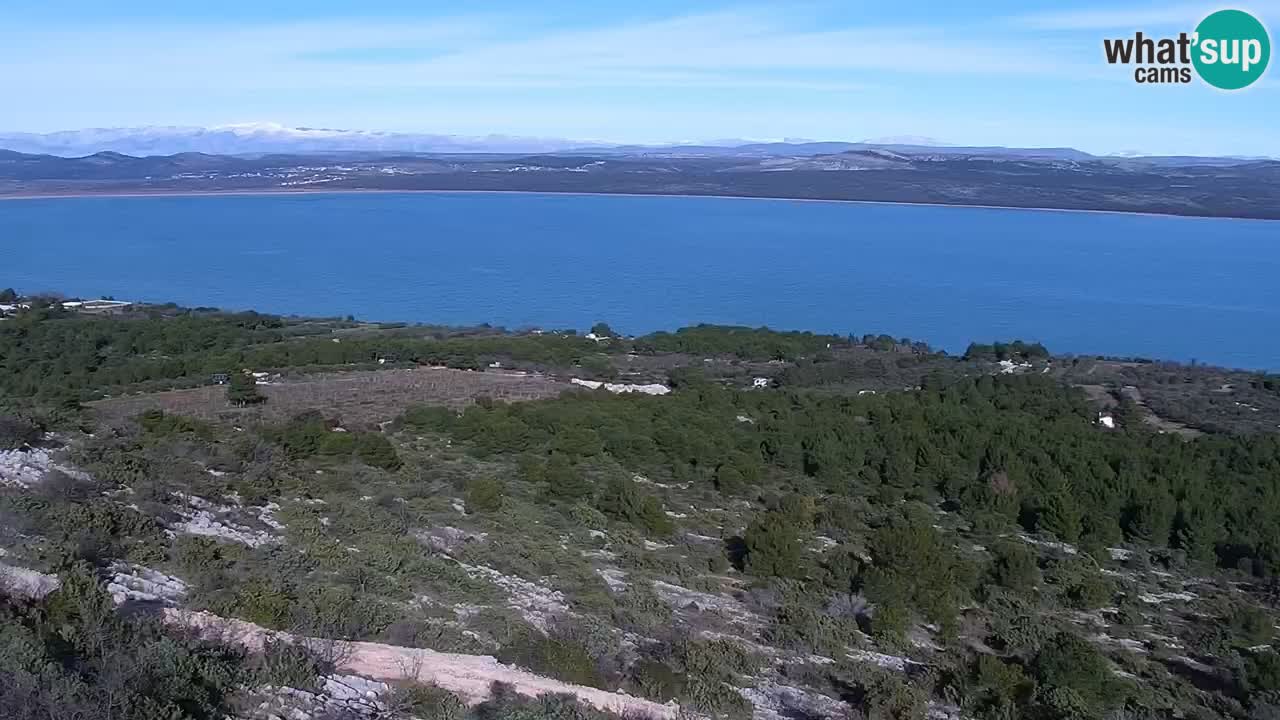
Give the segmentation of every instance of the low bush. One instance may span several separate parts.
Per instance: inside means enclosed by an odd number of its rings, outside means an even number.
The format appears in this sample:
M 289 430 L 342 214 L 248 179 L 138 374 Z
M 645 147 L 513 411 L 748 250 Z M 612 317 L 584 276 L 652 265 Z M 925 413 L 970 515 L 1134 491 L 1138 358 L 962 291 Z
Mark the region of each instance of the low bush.
M 1001 586 L 1017 592 L 1026 592 L 1035 588 L 1041 578 L 1035 554 L 1026 544 L 1005 540 L 992 546 L 993 559 L 990 570 L 991 580 Z
M 447 407 L 438 406 L 414 405 L 408 408 L 400 418 L 402 424 L 417 430 L 436 432 L 447 432 L 452 428 L 457 419 L 457 412 Z
M 43 434 L 42 429 L 35 424 L 25 419 L 14 416 L 0 415 L 0 450 L 14 449 L 36 444 Z
M 456 695 L 435 685 L 411 683 L 405 683 L 395 687 L 389 699 L 385 701 L 386 706 L 395 714 L 404 714 L 423 720 L 465 720 L 467 712 L 466 704 Z
M 355 433 L 355 455 L 363 462 L 372 467 L 390 471 L 398 469 L 403 464 L 394 447 L 387 437 L 377 433 Z
M 745 545 L 745 569 L 752 574 L 763 577 L 781 577 L 790 578 L 803 577 L 806 572 L 802 546 L 795 523 L 786 513 L 777 510 L 767 512 L 756 519 L 746 531 L 743 538 Z
M 616 477 L 608 482 L 597 500 L 597 508 L 607 516 L 615 520 L 628 523 L 653 535 L 669 535 L 674 529 L 672 521 L 666 516 L 661 503 L 657 498 L 645 492 L 634 482 L 628 479 Z
M 466 506 L 469 512 L 489 513 L 496 512 L 502 508 L 503 503 L 506 492 L 505 484 L 497 478 L 480 476 L 473 478 L 466 483 Z
M 213 427 L 207 423 L 193 418 L 167 413 L 159 409 L 152 409 L 142 412 L 136 419 L 143 431 L 151 435 L 162 437 L 178 435 L 190 435 L 205 439 L 213 438 L 214 432 Z
M 60 588 L 41 602 L 26 606 L 0 596 L 0 705 L 6 720 L 48 720 L 52 718 L 167 720 L 178 718 L 213 720 L 231 715 L 231 700 L 240 685 L 251 681 L 252 674 L 240 652 L 224 646 L 198 641 L 167 629 L 156 620 L 140 617 L 126 619 L 116 613 L 112 602 L 87 567 L 80 566 L 62 575 Z
M 529 698 L 516 693 L 512 688 L 496 681 L 491 688 L 490 698 L 472 710 L 475 720 L 617 720 L 616 716 L 597 710 L 578 702 L 574 696 L 566 694 L 543 694 L 536 698 Z
M 872 563 L 860 579 L 867 597 L 874 602 L 879 613 L 891 608 L 907 608 L 936 623 L 947 625 L 954 621 L 959 604 L 967 598 L 974 581 L 974 570 L 956 551 L 953 545 L 923 518 L 905 514 L 875 531 L 870 540 Z
M 253 664 L 257 679 L 264 684 L 281 687 L 289 687 L 304 690 L 315 688 L 319 677 L 333 670 L 302 645 L 281 640 L 268 639 Z
M 1110 605 L 1115 595 L 1115 585 L 1100 573 L 1095 564 L 1087 559 L 1071 558 L 1054 562 L 1047 577 L 1048 581 L 1053 584 L 1069 606 L 1081 610 L 1091 610 Z
M 571 683 L 596 687 L 605 687 L 605 680 L 596 666 L 596 661 L 582 644 L 566 638 L 547 637 L 537 633 L 516 639 L 501 649 L 496 656 L 500 662 L 515 665 Z
M 788 602 L 779 609 L 773 624 L 767 631 L 766 635 L 771 644 L 806 654 L 839 655 L 849 646 L 856 643 L 858 628 L 855 619 L 832 617 L 815 608 L 796 602 Z
M 1280 691 L 1280 654 L 1269 649 L 1261 652 L 1250 653 L 1244 660 L 1244 687 L 1248 693 L 1272 693 Z
M 1224 620 L 1234 643 L 1239 647 L 1246 648 L 1269 644 L 1275 635 L 1275 621 L 1269 613 L 1262 609 L 1252 605 L 1240 605 L 1227 614 Z
M 1077 699 L 1093 713 L 1100 715 L 1103 711 L 1122 705 L 1125 695 L 1123 686 L 1114 676 L 1107 661 L 1092 644 L 1072 633 L 1062 632 L 1053 637 L 1038 654 L 1032 664 L 1032 670 L 1039 686 L 1038 695 L 1049 700 L 1051 704 L 1071 700 L 1066 705 L 1074 707 Z

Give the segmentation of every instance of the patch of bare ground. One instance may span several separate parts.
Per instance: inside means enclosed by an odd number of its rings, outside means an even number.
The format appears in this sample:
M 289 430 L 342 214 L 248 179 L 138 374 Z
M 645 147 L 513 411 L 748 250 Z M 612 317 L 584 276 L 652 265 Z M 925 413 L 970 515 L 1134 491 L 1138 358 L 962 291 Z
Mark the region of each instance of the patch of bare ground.
M 1201 437 L 1204 433 L 1187 425 L 1163 418 L 1150 409 L 1145 400 L 1140 389 L 1134 386 L 1125 386 L 1120 390 L 1124 396 L 1142 408 L 1144 414 L 1143 421 L 1159 432 L 1165 432 L 1174 433 L 1186 438 Z
M 1078 386 L 1085 392 L 1088 399 L 1100 408 L 1105 410 L 1114 408 L 1118 403 L 1114 397 L 1104 385 L 1096 384 L 1086 384 Z
M 469 655 L 363 642 L 348 642 L 333 654 L 338 670 L 378 680 L 430 683 L 456 694 L 472 706 L 489 698 L 493 682 L 508 683 L 516 693 L 534 697 L 549 693 L 569 693 L 588 705 L 627 717 L 676 718 L 681 714 L 678 705 L 658 703 L 622 693 L 566 683 L 500 663 L 493 656 Z M 298 638 L 242 621 L 224 618 L 208 613 L 166 608 L 162 611 L 165 622 L 195 630 L 203 636 L 241 645 L 251 651 L 260 651 L 267 640 L 274 639 L 289 642 L 310 642 L 305 638 Z
M 267 400 L 263 405 L 238 409 L 227 402 L 225 386 L 213 386 L 104 399 L 89 404 L 101 419 L 109 423 L 117 422 L 151 409 L 206 419 L 260 418 L 266 420 L 288 419 L 305 410 L 316 408 L 337 412 L 347 424 L 373 424 L 393 419 L 409 405 L 422 404 L 464 407 L 482 396 L 505 401 L 535 400 L 557 395 L 569 385 L 543 375 L 500 372 L 479 372 L 425 367 L 419 368 L 317 374 L 257 386 Z
M 1201 431 L 1184 424 L 1157 415 L 1147 404 L 1140 389 L 1135 386 L 1127 385 L 1119 389 L 1120 394 L 1133 402 L 1141 409 L 1144 423 L 1156 431 L 1174 433 L 1187 438 L 1192 438 L 1204 435 Z M 1100 384 L 1082 384 L 1076 386 L 1084 391 L 1089 400 L 1101 410 L 1113 410 L 1119 403 L 1111 390 Z

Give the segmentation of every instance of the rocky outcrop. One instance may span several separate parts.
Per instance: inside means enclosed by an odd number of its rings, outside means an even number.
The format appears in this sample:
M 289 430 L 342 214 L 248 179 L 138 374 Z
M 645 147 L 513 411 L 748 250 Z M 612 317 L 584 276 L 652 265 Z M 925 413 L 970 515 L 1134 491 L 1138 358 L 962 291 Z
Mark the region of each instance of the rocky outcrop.
M 569 607 L 563 593 L 542 586 L 519 577 L 507 575 L 488 567 L 470 565 L 459 562 L 459 566 L 472 578 L 485 580 L 500 588 L 508 594 L 508 607 L 519 612 L 524 619 L 532 625 L 545 632 L 551 619 L 568 613 Z
M 184 518 L 183 522 L 175 524 L 173 528 L 176 532 L 238 542 L 253 548 L 280 541 L 278 537 L 269 533 L 232 522 L 224 518 L 239 508 L 233 506 L 217 505 L 197 496 L 174 493 L 176 497 L 185 501 L 187 507 L 172 507 L 173 511 Z M 258 510 L 259 519 L 270 528 L 284 528 L 281 524 L 275 521 L 273 513 L 280 506 L 272 504 L 267 507 Z
M 665 395 L 671 392 L 670 388 L 664 385 L 655 383 L 651 384 L 638 384 L 610 383 L 574 378 L 569 382 L 593 390 L 602 388 L 611 393 L 638 393 L 652 395 Z
M 46 574 L 25 568 L 0 563 L 0 593 L 26 599 L 39 600 L 60 587 L 60 580 L 55 576 Z
M 252 717 L 270 720 L 308 720 L 319 717 L 362 718 L 381 718 L 388 709 L 384 699 L 392 688 L 386 683 L 370 680 L 359 676 L 338 674 L 323 677 L 316 688 L 308 689 L 268 686 L 255 689 L 252 694 L 257 704 L 250 713 Z
M 141 566 L 119 563 L 113 569 L 113 575 L 105 587 L 117 605 L 127 602 L 157 603 L 174 606 L 186 596 L 187 588 L 186 584 L 178 578 Z
M 71 467 L 58 463 L 47 448 L 32 448 L 30 449 L 0 450 L 0 486 L 30 488 L 42 482 L 46 475 L 54 470 L 79 480 L 87 480 L 87 475 Z

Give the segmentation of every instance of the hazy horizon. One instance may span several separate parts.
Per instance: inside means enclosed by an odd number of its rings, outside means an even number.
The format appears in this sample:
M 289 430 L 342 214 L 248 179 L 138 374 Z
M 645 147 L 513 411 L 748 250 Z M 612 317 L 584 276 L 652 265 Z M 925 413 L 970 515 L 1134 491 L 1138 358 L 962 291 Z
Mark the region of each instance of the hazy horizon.
M 617 141 L 599 138 L 512 135 L 499 133 L 450 134 L 429 131 L 389 131 L 372 128 L 330 128 L 311 126 L 292 127 L 269 121 L 261 121 L 215 126 L 158 126 L 70 128 L 45 132 L 11 131 L 0 128 L 0 149 L 33 154 L 51 154 L 74 158 L 81 155 L 55 152 L 53 148 L 17 147 L 6 143 L 8 139 L 23 137 L 34 143 L 62 138 L 84 154 L 113 152 L 140 157 L 198 152 L 210 154 L 250 154 L 263 151 L 250 149 L 226 151 L 193 149 L 138 153 L 111 149 L 115 145 L 153 133 L 155 137 L 182 137 L 178 133 L 229 133 L 248 142 L 279 146 L 271 151 L 303 155 L 330 152 L 399 152 L 440 153 L 446 149 L 416 150 L 396 145 L 395 140 L 434 139 L 470 144 L 464 148 L 447 150 L 459 153 L 501 153 L 556 152 L 581 149 L 712 147 L 729 148 L 752 145 L 852 144 L 949 148 L 1067 149 L 1081 151 L 1100 157 L 1156 157 L 1161 156 L 1216 157 L 1197 153 L 1150 153 L 1136 150 L 1101 152 L 1066 144 L 1018 145 L 967 142 L 919 136 L 854 137 L 757 137 L 674 139 L 646 142 Z M 389 145 L 378 150 L 355 143 L 362 138 L 384 138 Z M 305 145 L 307 138 L 335 143 L 337 147 L 316 148 Z M 1280 159 L 1276 156 L 1256 153 L 1216 156 L 1269 159 Z M 349 146 L 341 146 L 343 137 L 353 138 Z M 297 147 L 288 146 L 289 141 L 300 142 Z
M 1135 83 L 1130 69 L 1105 63 L 1101 40 L 1142 31 L 1157 37 L 1192 30 L 1217 2 L 987 1 L 979 11 L 936 2 L 859 8 L 822 0 L 780 9 L 753 3 L 653 1 L 636 10 L 559 0 L 537 6 L 499 0 L 478 9 L 398 0 L 355 8 L 328 0 L 284 8 L 236 0 L 212 6 L 183 6 L 151 0 L 111 7 L 85 0 L 52 0 L 0 10 L 0 73 L 6 98 L 5 132 L 48 133 L 86 128 L 213 127 L 267 121 L 288 126 L 467 136 L 495 135 L 623 144 L 673 144 L 723 139 L 852 141 L 895 136 L 931 136 L 959 146 L 1074 147 L 1095 154 L 1280 156 L 1280 140 L 1271 127 L 1280 107 L 1280 82 L 1271 74 L 1245 90 L 1227 93 L 1202 84 L 1150 86 Z M 1278 0 L 1258 0 L 1245 6 L 1265 23 L 1280 15 Z

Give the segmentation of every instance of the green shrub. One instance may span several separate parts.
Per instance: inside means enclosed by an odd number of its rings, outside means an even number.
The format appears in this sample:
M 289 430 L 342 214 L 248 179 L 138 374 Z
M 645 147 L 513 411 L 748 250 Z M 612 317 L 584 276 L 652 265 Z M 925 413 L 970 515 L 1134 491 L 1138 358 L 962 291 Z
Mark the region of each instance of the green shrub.
M 674 530 L 673 524 L 662 509 L 662 503 L 655 497 L 645 492 L 634 482 L 628 479 L 614 477 L 608 482 L 597 500 L 597 508 L 607 516 L 616 520 L 629 523 L 653 535 L 668 535 Z
M 912 617 L 911 611 L 904 604 L 886 603 L 875 606 L 872 613 L 866 618 L 867 630 L 876 640 L 890 647 L 901 647 L 905 640 L 905 635 L 909 627 Z
M 747 482 L 742 472 L 738 467 L 726 463 L 717 468 L 715 478 L 715 485 L 718 491 L 725 495 L 735 496 L 740 494 L 745 490 Z
M 421 720 L 463 720 L 466 716 L 466 705 L 457 695 L 437 686 L 429 684 L 405 683 L 395 687 L 390 699 L 386 701 L 386 705 L 393 710 L 410 715 Z
M 660 598 L 649 583 L 632 583 L 627 590 L 618 597 L 613 613 L 613 620 L 621 627 L 642 634 L 648 634 L 670 622 L 672 615 L 670 607 Z
M 318 454 L 330 456 L 350 456 L 356 452 L 357 446 L 357 434 L 348 432 L 328 432 L 322 438 L 317 449 Z
M 1110 605 L 1115 593 L 1114 583 L 1097 573 L 1085 573 L 1080 576 L 1071 584 L 1067 588 L 1067 597 L 1073 607 L 1083 610 L 1090 610 Z
M 1090 610 L 1109 605 L 1115 596 L 1115 585 L 1100 573 L 1096 565 L 1087 558 L 1073 557 L 1055 560 L 1050 564 L 1046 579 L 1058 589 L 1066 603 L 1077 609 Z
M 759 671 L 762 666 L 762 659 L 749 651 L 739 643 L 728 640 L 697 640 L 685 642 L 682 648 L 684 665 L 688 672 L 705 676 L 719 676 L 728 681 L 733 675 L 749 676 Z
M 812 531 L 817 511 L 814 498 L 796 493 L 788 493 L 771 504 L 771 511 L 777 514 L 781 521 L 795 528 L 798 532 L 807 533 Z
M 763 577 L 803 577 L 806 572 L 802 546 L 795 524 L 787 514 L 779 511 L 770 511 L 757 518 L 744 534 L 745 554 L 745 569 L 755 575 Z
M 1250 653 L 1244 660 L 1244 669 L 1245 689 L 1251 693 L 1264 693 L 1280 691 L 1280 654 L 1269 649 L 1261 652 Z
M 469 512 L 489 513 L 499 511 L 502 507 L 506 491 L 505 485 L 501 480 L 491 477 L 475 477 L 467 482 L 465 502 Z
M 1067 688 L 1089 708 L 1099 711 L 1122 704 L 1124 696 L 1123 689 L 1113 675 L 1107 661 L 1091 643 L 1069 632 L 1062 632 L 1053 637 L 1038 654 L 1032 666 L 1038 684 L 1047 688 Z
M 236 592 L 234 602 L 234 611 L 237 616 L 254 623 L 273 629 L 287 629 L 293 616 L 295 599 L 291 591 L 267 580 L 253 579 L 243 583 Z
M 152 409 L 143 412 L 136 418 L 140 426 L 146 433 L 157 436 L 165 436 L 189 434 L 206 439 L 213 437 L 213 428 L 209 423 L 179 415 L 169 414 L 159 409 Z M 0 435 L 4 431 L 0 427 Z
M 346 432 L 337 427 L 337 421 L 325 418 L 319 411 L 312 410 L 298 414 L 285 425 L 264 429 L 264 436 L 283 446 L 288 456 L 293 459 L 304 459 L 322 455 L 328 457 L 355 457 L 370 467 L 393 471 L 401 467 L 402 463 L 394 446 L 386 436 L 377 432 Z
M 760 660 L 735 642 L 721 641 L 687 641 L 680 645 L 677 654 L 678 661 L 686 675 L 685 699 L 697 710 L 719 716 L 734 718 L 750 718 L 754 708 L 734 689 L 739 682 L 738 677 L 757 673 L 761 666 Z
M 991 549 L 994 556 L 991 567 L 991 579 L 997 584 L 1018 592 L 1026 592 L 1033 589 L 1041 579 L 1035 553 L 1025 544 L 1006 540 L 998 543 Z
M 577 526 L 593 530 L 604 530 L 608 524 L 608 518 L 601 512 L 595 508 L 584 503 L 577 503 L 570 508 L 569 517 Z
M 547 483 L 547 495 L 557 502 L 572 503 L 590 496 L 593 488 L 579 468 L 574 467 L 568 456 L 557 452 L 550 456 L 539 474 L 543 482 Z
M 1225 620 L 1231 636 L 1236 646 L 1245 648 L 1269 644 L 1275 635 L 1275 622 L 1270 614 L 1264 610 L 1252 605 L 1241 605 L 1229 612 Z
M 261 394 L 257 388 L 257 383 L 255 378 L 247 372 L 238 371 L 227 372 L 229 379 L 226 392 L 227 400 L 233 405 L 240 407 L 264 403 L 267 398 Z
M 1047 720 L 1090 720 L 1099 717 L 1095 708 L 1076 690 L 1070 687 L 1050 686 L 1037 693 L 1036 700 L 1035 717 Z
M 574 695 L 545 693 L 536 698 L 528 698 L 519 694 L 503 683 L 494 682 L 491 687 L 490 698 L 473 709 L 475 720 L 614 720 L 613 716 L 578 702 Z
M 333 670 L 300 644 L 270 638 L 265 641 L 260 655 L 256 658 L 255 669 L 258 680 L 264 684 L 305 690 L 316 688 L 320 676 Z
M 519 638 L 501 648 L 497 655 L 499 662 L 515 665 L 571 683 L 596 687 L 605 687 L 604 679 L 596 666 L 595 660 L 582 644 L 568 639 L 543 636 L 535 633 Z
M 376 433 L 356 433 L 355 450 L 356 456 L 367 465 L 389 471 L 398 469 L 402 463 L 392 443 L 383 435 Z
M 53 481 L 40 488 L 46 499 L 28 506 L 26 521 L 31 524 L 31 529 L 44 533 L 52 540 L 55 554 L 74 560 L 81 560 L 97 565 L 108 565 L 112 560 L 125 559 L 143 564 L 159 563 L 164 559 L 168 542 L 162 528 L 154 518 L 96 494 L 85 495 L 96 488 L 67 477 L 65 482 Z
M 299 588 L 297 601 L 291 611 L 293 629 L 304 634 L 325 638 L 357 640 L 369 640 L 383 632 L 402 612 L 379 599 L 360 594 L 347 587 L 320 586 Z
M 667 664 L 648 658 L 642 658 L 633 665 L 630 672 L 633 686 L 638 689 L 639 694 L 659 702 L 666 702 L 679 699 L 685 695 L 687 685 L 684 676 Z
M 980 717 L 1008 715 L 1016 715 L 1016 709 L 1029 704 L 1034 687 L 1033 681 L 1026 675 L 1021 666 L 990 655 L 980 654 L 970 666 L 968 682 L 966 683 L 964 700 L 967 707 L 978 713 Z
M 839 655 L 850 645 L 855 643 L 858 629 L 853 619 L 831 617 L 812 607 L 793 601 L 785 604 L 779 609 L 773 624 L 766 633 L 771 644 L 808 654 Z
M 936 623 L 949 624 L 953 622 L 959 603 L 967 599 L 973 580 L 973 568 L 957 554 L 952 544 L 922 518 L 900 517 L 874 532 L 870 540 L 873 565 L 862 577 L 866 594 L 876 605 L 878 611 L 885 607 L 907 607 Z
M 907 681 L 893 674 L 883 670 L 859 667 L 853 683 L 861 695 L 860 704 L 867 720 L 924 720 L 927 713 L 927 695 L 919 688 Z
M 747 720 L 753 717 L 754 707 L 732 686 L 723 681 L 710 679 L 699 676 L 690 676 L 685 689 L 685 700 L 694 709 L 711 715 L 718 718 L 728 718 L 734 720 Z
M 241 651 L 192 639 L 189 635 L 169 630 L 156 619 L 143 616 L 126 618 L 117 613 L 111 600 L 86 566 L 79 566 L 62 575 L 60 588 L 40 603 L 16 603 L 0 594 L 0 707 L 6 720 L 48 720 L 52 718 L 94 718 L 113 717 L 143 720 L 171 720 L 178 718 L 213 720 L 232 714 L 231 700 L 238 687 L 252 680 Z
M 986 640 L 999 649 L 1018 654 L 1035 654 L 1056 632 L 1053 625 L 1045 620 L 1035 605 L 1026 597 L 1006 592 L 988 593 L 985 604 L 990 613 L 991 634 Z
M 438 432 L 447 432 L 452 429 L 457 420 L 457 412 L 451 409 L 441 406 L 414 405 L 409 407 L 404 413 L 401 418 L 402 423 L 418 430 Z

